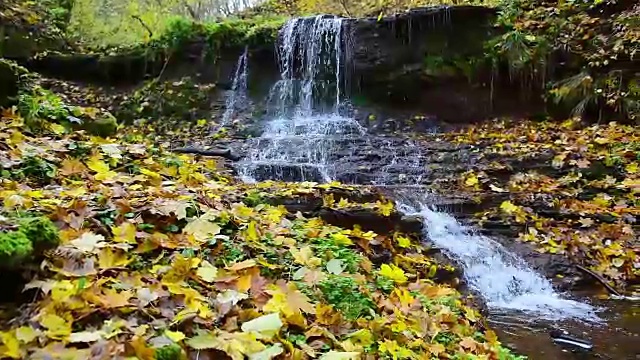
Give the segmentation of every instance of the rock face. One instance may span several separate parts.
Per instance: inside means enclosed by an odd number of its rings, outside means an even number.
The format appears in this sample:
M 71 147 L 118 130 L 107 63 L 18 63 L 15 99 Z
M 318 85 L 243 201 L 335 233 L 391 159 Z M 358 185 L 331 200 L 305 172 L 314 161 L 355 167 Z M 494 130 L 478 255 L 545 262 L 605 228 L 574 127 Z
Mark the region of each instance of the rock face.
M 432 7 L 415 9 L 406 13 L 380 19 L 354 19 L 347 22 L 351 36 L 346 47 L 351 61 L 351 90 L 353 99 L 363 99 L 365 107 L 368 103 L 385 103 L 389 106 L 412 107 L 433 115 L 439 119 L 451 122 L 477 120 L 498 115 L 536 112 L 538 105 L 531 97 L 519 99 L 514 95 L 512 86 L 504 86 L 494 77 L 484 54 L 486 41 L 497 33 L 492 24 L 496 15 L 496 9 L 472 6 Z

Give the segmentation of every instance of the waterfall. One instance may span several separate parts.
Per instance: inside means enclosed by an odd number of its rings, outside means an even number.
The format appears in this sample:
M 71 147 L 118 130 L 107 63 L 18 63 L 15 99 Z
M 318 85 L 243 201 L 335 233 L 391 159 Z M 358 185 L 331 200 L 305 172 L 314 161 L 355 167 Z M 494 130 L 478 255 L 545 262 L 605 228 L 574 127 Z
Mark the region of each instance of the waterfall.
M 355 139 L 361 138 L 365 132 L 359 123 L 352 118 L 340 116 L 342 75 L 343 57 L 343 18 L 322 15 L 317 17 L 292 19 L 286 23 L 280 31 L 277 50 L 280 70 L 280 79 L 271 89 L 268 101 L 271 119 L 267 124 L 261 137 L 254 139 L 247 158 L 237 166 L 242 179 L 246 181 L 253 181 L 274 178 L 290 181 L 307 181 L 326 182 L 331 180 L 335 173 L 332 163 L 332 158 L 338 149 L 348 149 Z
M 382 168 L 383 174 L 374 176 L 370 183 L 378 185 L 416 185 L 427 170 L 421 159 L 421 149 L 407 141 L 396 142 L 369 135 L 355 119 L 340 115 L 344 92 L 340 90 L 345 81 L 344 73 L 347 66 L 343 47 L 350 42 L 345 35 L 343 20 L 329 15 L 289 20 L 280 31 L 277 50 L 281 76 L 269 93 L 270 118 L 261 136 L 251 141 L 248 156 L 238 164 L 238 171 L 245 182 L 272 179 L 288 181 L 305 181 L 328 182 L 339 178 L 335 163 L 352 153 L 359 146 L 366 146 L 374 151 L 402 145 Z M 397 193 L 396 202 L 401 211 L 423 217 L 425 238 L 442 249 L 462 266 L 468 284 L 483 297 L 492 310 L 517 310 L 532 313 L 547 319 L 578 318 L 588 320 L 597 319 L 591 305 L 564 298 L 554 290 L 550 281 L 534 271 L 526 262 L 490 238 L 476 234 L 456 221 L 455 217 L 431 209 L 425 193 Z M 396 177 L 386 176 L 399 166 L 409 170 Z
M 248 47 L 245 46 L 244 50 L 240 57 L 238 58 L 232 83 L 231 94 L 226 98 L 225 109 L 219 128 L 226 126 L 235 114 L 238 109 L 238 105 L 246 102 L 248 58 Z

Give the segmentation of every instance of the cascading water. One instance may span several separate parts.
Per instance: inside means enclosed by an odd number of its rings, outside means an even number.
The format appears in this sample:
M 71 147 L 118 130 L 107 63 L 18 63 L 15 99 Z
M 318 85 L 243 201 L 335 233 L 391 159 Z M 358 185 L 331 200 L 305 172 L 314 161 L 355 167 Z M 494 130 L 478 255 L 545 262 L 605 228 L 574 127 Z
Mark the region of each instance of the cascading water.
M 397 198 L 399 209 L 408 214 L 418 215 L 423 219 L 425 236 L 436 246 L 442 249 L 451 257 L 457 260 L 463 268 L 465 277 L 471 288 L 483 296 L 489 308 L 493 310 L 516 310 L 536 313 L 548 320 L 557 320 L 569 318 L 576 318 L 595 321 L 598 319 L 590 305 L 569 299 L 565 299 L 555 292 L 550 281 L 533 270 L 523 259 L 508 251 L 498 242 L 486 236 L 477 234 L 470 228 L 463 226 L 452 216 L 446 213 L 436 211 L 429 207 L 429 198 L 423 194 L 419 196 L 410 192 L 399 192 Z
M 387 164 L 380 168 L 381 174 L 369 178 L 368 183 L 379 185 L 399 184 L 412 185 L 419 184 L 426 170 L 419 147 L 409 142 L 399 142 L 367 135 L 358 122 L 351 118 L 338 115 L 343 101 L 341 89 L 345 65 L 343 46 L 348 42 L 343 33 L 343 20 L 335 17 L 319 16 L 291 20 L 280 31 L 278 51 L 282 78 L 272 88 L 269 98 L 271 120 L 267 124 L 262 135 L 253 141 L 247 159 L 240 163 L 238 170 L 245 181 L 269 179 L 327 182 L 336 179 L 346 181 L 337 171 L 335 163 L 352 153 L 354 148 L 366 146 L 372 149 L 402 144 L 402 152 L 384 160 Z M 577 318 L 591 320 L 597 319 L 590 305 L 563 298 L 553 290 L 551 282 L 535 272 L 525 262 L 488 237 L 477 235 L 457 222 L 452 216 L 431 209 L 423 194 L 399 192 L 397 199 L 398 207 L 407 213 L 416 214 L 424 219 L 425 236 L 461 264 L 471 287 L 482 295 L 490 308 L 533 312 L 546 319 Z M 370 146 L 373 140 L 377 146 Z
M 331 180 L 336 173 L 331 164 L 337 149 L 349 149 L 349 144 L 363 136 L 364 130 L 356 120 L 338 114 L 341 104 L 340 82 L 343 57 L 342 46 L 342 19 L 328 16 L 318 16 L 313 18 L 302 18 L 290 20 L 280 31 L 278 53 L 281 72 L 281 78 L 272 88 L 269 98 L 272 120 L 268 122 L 261 137 L 254 140 L 246 160 L 239 165 L 239 172 L 244 181 L 250 181 L 274 178 L 289 180 L 326 182 Z M 331 103 L 331 111 L 317 110 L 325 108 L 327 102 Z
M 242 54 L 238 59 L 234 76 L 230 95 L 226 98 L 225 109 L 219 128 L 226 126 L 238 110 L 238 104 L 243 104 L 246 100 L 248 65 L 248 47 L 245 48 Z

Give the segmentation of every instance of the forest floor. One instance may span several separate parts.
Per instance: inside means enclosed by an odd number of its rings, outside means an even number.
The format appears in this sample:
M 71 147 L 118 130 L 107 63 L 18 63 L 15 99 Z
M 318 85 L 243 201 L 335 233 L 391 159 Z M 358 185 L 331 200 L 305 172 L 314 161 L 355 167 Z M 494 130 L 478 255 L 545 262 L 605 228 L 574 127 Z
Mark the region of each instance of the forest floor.
M 176 154 L 151 140 L 152 127 L 122 127 L 116 136 L 102 139 L 40 118 L 38 130 L 27 130 L 24 117 L 13 109 L 4 109 L 0 125 L 2 144 L 0 159 L 4 169 L 0 189 L 5 235 L 18 233 L 10 222 L 23 216 L 44 216 L 56 223 L 60 246 L 30 256 L 36 265 L 26 270 L 33 278 L 26 284 L 25 293 L 3 305 L 2 358 L 109 359 L 115 356 L 134 356 L 140 359 L 231 359 L 312 358 L 331 359 L 370 358 L 416 358 L 427 353 L 430 357 L 461 358 L 465 353 L 493 359 L 516 359 L 485 325 L 482 316 L 471 306 L 473 299 L 461 295 L 455 287 L 455 269 L 434 260 L 418 237 L 393 230 L 378 234 L 360 227 L 342 228 L 329 224 L 313 214 L 287 210 L 281 199 L 315 201 L 320 209 L 365 210 L 381 218 L 398 216 L 392 203 L 370 189 L 331 184 L 265 182 L 256 184 L 242 184 L 228 175 L 221 160 Z

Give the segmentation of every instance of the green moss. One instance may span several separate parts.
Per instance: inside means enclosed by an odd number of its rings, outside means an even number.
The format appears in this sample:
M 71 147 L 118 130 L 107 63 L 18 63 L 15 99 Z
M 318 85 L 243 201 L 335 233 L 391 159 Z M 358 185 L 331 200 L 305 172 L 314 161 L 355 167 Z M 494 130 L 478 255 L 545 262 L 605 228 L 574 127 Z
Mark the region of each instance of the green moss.
M 82 127 L 85 130 L 90 134 L 98 136 L 103 137 L 113 136 L 117 131 L 118 125 L 116 118 L 111 115 L 107 113 L 100 118 L 93 121 L 89 121 L 84 123 Z
M 23 261 L 30 257 L 33 252 L 33 248 L 32 243 L 24 232 L 19 230 L 17 231 L 12 231 L 0 233 L 0 265 L 6 267 L 11 267 L 21 263 Z
M 182 349 L 179 345 L 175 344 L 170 344 L 172 345 L 167 345 L 162 347 L 155 350 L 155 360 L 177 360 L 181 359 L 182 355 Z
M 45 217 L 30 217 L 26 218 L 23 218 L 19 220 L 20 231 L 24 233 L 36 248 L 41 246 L 50 247 L 56 246 L 59 241 L 59 231 L 56 225 L 47 218 Z
M 57 246 L 59 239 L 59 234 L 58 229 L 47 217 L 25 217 L 10 220 L 9 222 L 18 225 L 17 230 L 0 232 L 0 267 L 9 268 L 16 267 L 24 264 L 24 262 L 34 258 L 44 250 Z

